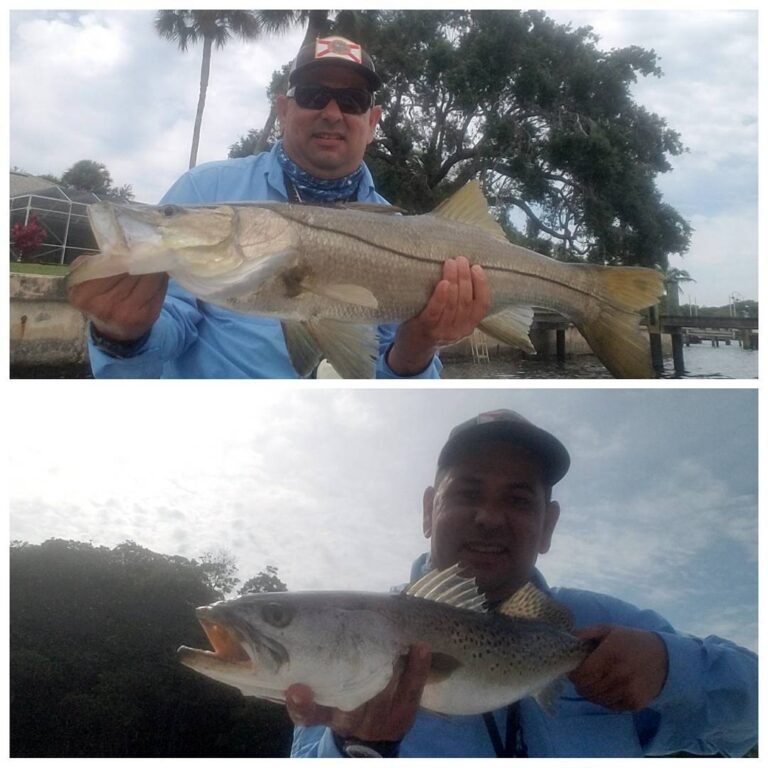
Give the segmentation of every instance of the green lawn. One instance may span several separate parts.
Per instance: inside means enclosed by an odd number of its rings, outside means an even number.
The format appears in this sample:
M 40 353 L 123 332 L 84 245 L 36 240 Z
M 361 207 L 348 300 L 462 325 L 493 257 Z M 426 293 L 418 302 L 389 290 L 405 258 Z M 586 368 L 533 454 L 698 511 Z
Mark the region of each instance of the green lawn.
M 10 272 L 15 273 L 30 274 L 56 276 L 65 276 L 69 271 L 69 266 L 64 265 L 34 264 L 15 262 L 10 262 Z

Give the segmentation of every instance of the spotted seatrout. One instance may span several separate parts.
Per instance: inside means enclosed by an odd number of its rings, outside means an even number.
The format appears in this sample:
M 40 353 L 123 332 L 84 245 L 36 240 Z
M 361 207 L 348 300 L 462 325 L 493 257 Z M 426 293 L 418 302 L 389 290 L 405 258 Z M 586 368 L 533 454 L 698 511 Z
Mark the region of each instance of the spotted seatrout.
M 308 592 L 255 594 L 197 609 L 197 615 L 215 650 L 205 651 L 182 646 L 178 651 L 182 663 L 207 676 L 240 689 L 244 694 L 281 702 L 288 687 L 296 682 L 310 686 L 318 703 L 349 711 L 371 699 L 387 685 L 397 664 L 414 642 L 426 642 L 432 649 L 432 669 L 420 705 L 431 711 L 453 715 L 474 714 L 489 711 L 531 695 L 549 712 L 559 694 L 563 676 L 577 666 L 594 646 L 570 634 L 570 612 L 528 583 L 495 612 L 487 612 L 473 580 L 459 577 L 457 565 L 443 572 L 431 572 L 400 594 L 340 592 Z

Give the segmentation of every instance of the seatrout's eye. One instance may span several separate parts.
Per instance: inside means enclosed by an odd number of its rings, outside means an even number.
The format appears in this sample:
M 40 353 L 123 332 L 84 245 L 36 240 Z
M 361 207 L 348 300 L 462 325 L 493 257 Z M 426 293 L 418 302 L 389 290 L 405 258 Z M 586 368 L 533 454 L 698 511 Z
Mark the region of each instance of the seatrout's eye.
M 265 604 L 262 608 L 262 619 L 273 626 L 280 628 L 287 626 L 291 622 L 293 615 L 293 611 L 287 606 L 283 604 L 275 602 Z
M 173 205 L 167 205 L 162 208 L 162 212 L 164 216 L 169 217 L 174 216 L 181 209 L 177 206 Z

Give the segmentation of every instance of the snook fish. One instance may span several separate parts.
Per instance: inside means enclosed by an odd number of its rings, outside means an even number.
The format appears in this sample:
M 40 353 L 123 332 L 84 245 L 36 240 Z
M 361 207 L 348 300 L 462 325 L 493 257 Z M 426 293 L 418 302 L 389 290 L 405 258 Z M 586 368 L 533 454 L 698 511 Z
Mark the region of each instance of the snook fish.
M 177 205 L 151 206 L 104 203 L 88 206 L 89 219 L 101 252 L 83 257 L 68 277 L 70 286 L 91 279 L 123 274 L 167 273 L 198 298 L 241 312 L 280 318 L 292 363 L 301 376 L 309 374 L 324 356 L 344 378 L 372 378 L 377 351 L 376 324 L 406 321 L 422 311 L 441 275 L 444 260 L 460 256 L 483 267 L 490 283 L 492 306 L 479 328 L 493 338 L 534 354 L 528 334 L 534 307 L 553 309 L 573 322 L 608 369 L 615 377 L 644 378 L 653 376 L 648 342 L 639 331 L 639 311 L 656 303 L 663 290 L 662 276 L 652 269 L 563 263 L 508 242 L 500 225 L 493 219 L 477 182 L 471 181 L 428 215 L 396 216 L 390 206 L 352 204 L 342 208 L 267 202 L 182 207 Z
M 414 642 L 427 642 L 432 650 L 431 672 L 420 705 L 434 712 L 456 715 L 484 713 L 532 694 L 546 712 L 551 712 L 562 685 L 562 676 L 577 666 L 595 646 L 570 634 L 571 620 L 569 611 L 528 583 L 495 612 L 487 612 L 474 580 L 460 577 L 457 565 L 444 571 L 432 571 L 402 593 L 308 592 L 255 594 L 197 609 L 197 616 L 215 650 L 205 651 L 182 646 L 178 652 L 181 662 L 202 674 L 242 690 L 243 694 L 281 702 L 288 687 L 296 682 L 310 686 L 318 703 L 347 711 L 355 709 L 383 690 L 391 678 L 396 664 Z

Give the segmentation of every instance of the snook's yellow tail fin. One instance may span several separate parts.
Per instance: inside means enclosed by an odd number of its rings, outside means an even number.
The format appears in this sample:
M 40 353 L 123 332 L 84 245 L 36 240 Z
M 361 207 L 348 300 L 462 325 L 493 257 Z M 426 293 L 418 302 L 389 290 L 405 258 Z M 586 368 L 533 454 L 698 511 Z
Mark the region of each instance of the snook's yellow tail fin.
M 664 292 L 662 275 L 655 270 L 638 267 L 617 268 L 594 265 L 579 265 L 580 269 L 589 270 L 593 281 L 592 292 L 597 299 L 590 306 L 581 319 L 574 318 L 574 322 L 595 353 L 614 376 L 621 378 L 655 378 L 651 361 L 649 340 L 639 329 L 640 311 L 655 304 Z

